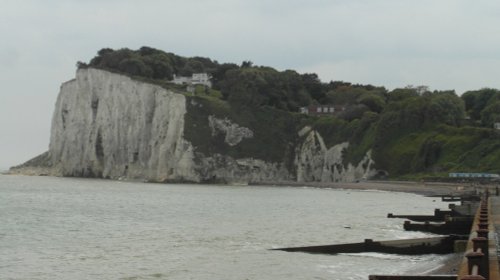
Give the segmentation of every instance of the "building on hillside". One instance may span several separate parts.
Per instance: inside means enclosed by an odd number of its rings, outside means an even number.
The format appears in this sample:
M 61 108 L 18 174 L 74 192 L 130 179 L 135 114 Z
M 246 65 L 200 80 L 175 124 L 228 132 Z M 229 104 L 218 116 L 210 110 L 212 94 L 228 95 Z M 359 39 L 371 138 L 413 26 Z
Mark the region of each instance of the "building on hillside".
M 337 115 L 337 114 L 346 110 L 346 107 L 343 105 L 311 105 L 307 107 L 301 107 L 299 111 L 299 112 L 303 114 L 315 116 L 328 115 Z
M 210 80 L 211 78 L 209 74 L 205 73 L 193 73 L 191 77 L 178 76 L 174 75 L 174 79 L 171 81 L 175 84 L 184 85 L 202 85 L 206 86 L 210 88 L 212 87 L 212 84 Z
M 494 122 L 494 129 L 500 130 L 500 122 L 496 122 L 495 124 Z
M 211 77 L 206 73 L 195 73 L 192 75 L 191 82 L 193 84 L 201 84 L 210 87 L 212 86 L 210 79 Z

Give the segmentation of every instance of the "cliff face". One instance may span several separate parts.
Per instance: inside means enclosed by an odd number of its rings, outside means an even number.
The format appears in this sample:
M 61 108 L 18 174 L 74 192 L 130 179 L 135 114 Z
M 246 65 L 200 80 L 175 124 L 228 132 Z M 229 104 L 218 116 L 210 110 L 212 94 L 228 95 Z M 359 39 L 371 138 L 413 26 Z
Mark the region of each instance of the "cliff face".
M 145 178 L 157 181 L 163 181 L 171 179 L 196 181 L 198 178 L 193 169 L 193 147 L 183 139 L 184 116 L 186 112 L 184 95 L 175 94 L 155 85 L 134 81 L 127 77 L 95 69 L 79 69 L 75 80 L 70 81 L 62 85 L 53 117 L 49 153 L 55 167 L 65 176 L 94 176 L 108 178 Z
M 352 182 L 361 179 L 366 179 L 372 177 L 376 172 L 373 166 L 374 162 L 371 158 L 371 151 L 369 151 L 361 161 L 355 165 L 348 163 L 346 167 L 343 163 L 343 154 L 350 144 L 346 142 L 334 146 L 330 148 L 327 148 L 321 135 L 317 132 L 307 127 L 303 129 L 301 134 L 305 134 L 304 140 L 297 148 L 296 158 L 295 162 L 297 167 L 297 182 L 312 182 L 316 181 L 323 182 Z
M 237 150 L 243 141 L 255 141 L 259 136 L 249 127 L 239 125 L 227 118 L 222 118 L 210 115 L 205 119 L 211 133 L 203 140 L 211 143 L 215 141 L 224 142 L 218 151 L 202 151 L 185 138 L 185 124 L 188 100 L 184 95 L 174 93 L 158 86 L 136 81 L 125 76 L 90 68 L 77 70 L 76 79 L 62 84 L 53 117 L 49 152 L 42 157 L 45 161 L 43 165 L 36 161 L 36 166 L 50 167 L 49 173 L 54 175 L 119 179 L 138 179 L 154 181 L 230 182 L 289 181 L 289 180 L 330 182 L 351 181 L 371 176 L 373 163 L 369 152 L 360 163 L 343 165 L 343 154 L 349 143 L 343 143 L 327 149 L 320 134 L 306 127 L 297 134 L 296 146 L 290 150 L 295 154 L 291 158 L 273 162 L 249 156 L 237 157 L 225 152 L 225 147 Z M 188 114 L 196 114 L 195 110 Z

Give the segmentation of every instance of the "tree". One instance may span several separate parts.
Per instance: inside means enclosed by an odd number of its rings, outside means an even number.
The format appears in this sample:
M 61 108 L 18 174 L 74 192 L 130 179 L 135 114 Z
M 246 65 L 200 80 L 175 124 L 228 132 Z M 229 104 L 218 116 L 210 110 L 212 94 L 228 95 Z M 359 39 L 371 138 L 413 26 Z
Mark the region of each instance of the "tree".
M 102 49 L 98 51 L 98 56 L 101 56 L 102 57 L 109 54 L 114 52 L 114 50 L 110 48 L 102 48 Z
M 136 76 L 151 77 L 153 73 L 152 69 L 145 64 L 142 60 L 135 58 L 129 58 L 122 60 L 119 64 L 119 65 L 118 69 L 128 74 Z
M 251 68 L 253 66 L 253 62 L 249 61 L 243 61 L 241 65 L 242 68 Z
M 150 55 L 142 58 L 145 64 L 149 66 L 153 70 L 152 78 L 157 79 L 165 79 L 172 80 L 174 71 L 171 60 L 166 54 L 157 53 L 157 54 Z
M 236 64 L 232 63 L 224 63 L 215 68 L 211 73 L 212 77 L 213 88 L 216 89 L 220 90 L 222 85 L 224 82 L 226 73 L 230 70 L 238 69 L 240 67 Z
M 409 98 L 419 96 L 418 92 L 413 88 L 407 88 L 401 88 L 395 89 L 392 91 L 388 93 L 388 102 L 395 102 L 403 100 L 407 98 Z
M 365 93 L 358 98 L 357 102 L 364 105 L 370 109 L 370 111 L 379 113 L 383 110 L 385 106 L 385 102 L 383 98 L 377 95 L 370 93 Z
M 494 123 L 499 122 L 500 122 L 500 99 L 496 99 L 488 104 L 481 112 L 481 121 L 484 126 L 489 127 L 493 127 Z
M 348 121 L 352 121 L 356 119 L 360 119 L 367 111 L 369 111 L 368 107 L 362 104 L 357 104 L 359 105 L 354 105 L 349 107 L 344 111 L 339 114 L 339 117 L 343 119 Z
M 309 93 L 313 99 L 314 99 L 320 103 L 324 103 L 326 95 L 323 90 L 323 88 L 318 76 L 314 73 L 306 73 L 301 75 L 302 81 L 302 83 L 305 88 Z
M 154 54 L 161 53 L 162 51 L 149 47 L 145 46 L 142 47 L 138 50 L 140 51 L 138 51 L 141 56 L 150 56 Z
M 256 69 L 250 68 L 241 68 L 227 71 L 225 80 L 221 87 L 222 94 L 230 103 L 237 106 L 258 107 L 267 104 L 267 98 L 260 90 L 265 86 L 266 82 Z
M 128 59 L 134 56 L 134 52 L 126 48 L 117 50 L 115 51 L 111 49 L 106 48 L 102 49 L 98 52 L 98 56 L 94 57 L 90 62 L 89 65 L 94 67 L 108 69 L 114 69 L 119 70 L 119 65 L 123 60 Z
M 77 61 L 76 65 L 77 69 L 88 68 L 89 65 L 81 61 Z
M 492 99 L 492 98 L 500 96 L 500 92 L 495 89 L 486 88 L 476 91 L 468 91 L 462 95 L 462 99 L 465 103 L 465 107 L 466 111 L 473 120 L 481 120 L 481 113 Z
M 428 103 L 426 111 L 426 123 L 443 123 L 455 126 L 459 124 L 460 120 L 464 119 L 465 115 L 465 106 L 463 101 L 456 95 L 454 91 L 436 91 L 432 92 L 426 92 L 422 97 L 427 100 Z

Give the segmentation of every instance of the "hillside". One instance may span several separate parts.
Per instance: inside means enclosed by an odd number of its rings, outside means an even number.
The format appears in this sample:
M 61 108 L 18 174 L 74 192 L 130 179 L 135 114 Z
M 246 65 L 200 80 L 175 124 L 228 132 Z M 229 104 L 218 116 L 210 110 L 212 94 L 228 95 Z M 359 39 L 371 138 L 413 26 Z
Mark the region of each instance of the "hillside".
M 201 57 L 187 58 L 147 47 L 136 51 L 103 49 L 88 63 L 78 62 L 77 79 L 63 84 L 54 116 L 50 149 L 45 163 L 33 165 L 53 166 L 59 175 L 119 178 L 144 178 L 154 181 L 228 182 L 233 181 L 351 181 L 369 177 L 388 176 L 394 178 L 411 178 L 445 176 L 449 172 L 500 172 L 500 132 L 493 129 L 493 124 L 500 121 L 500 91 L 493 89 L 482 89 L 457 96 L 454 91 L 431 91 L 425 87 L 407 87 L 390 91 L 382 87 L 355 84 L 339 81 L 321 82 L 315 73 L 300 74 L 292 70 L 278 71 L 270 67 L 256 66 L 248 61 L 238 64 L 222 63 Z M 187 86 L 172 82 L 174 78 L 188 77 L 196 73 L 208 73 L 212 87 L 201 85 Z M 83 154 L 78 154 L 74 145 L 76 135 L 89 139 L 92 144 Z

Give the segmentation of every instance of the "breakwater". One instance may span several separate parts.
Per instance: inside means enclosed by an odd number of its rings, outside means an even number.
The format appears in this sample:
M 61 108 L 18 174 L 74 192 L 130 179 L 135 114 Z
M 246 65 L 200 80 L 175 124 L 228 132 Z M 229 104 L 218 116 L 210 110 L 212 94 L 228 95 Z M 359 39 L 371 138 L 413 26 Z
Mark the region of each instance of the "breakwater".
M 302 252 L 320 254 L 358 253 L 373 252 L 393 254 L 442 254 L 462 252 L 464 257 L 459 266 L 455 270 L 457 274 L 435 275 L 370 275 L 368 280 L 479 280 L 483 279 L 490 280 L 500 280 L 498 253 L 500 252 L 497 237 L 500 230 L 500 198 L 496 188 L 496 196 L 490 196 L 490 189 L 484 188 L 478 192 L 472 193 L 463 193 L 459 195 L 433 195 L 445 202 L 459 202 L 460 205 L 450 203 L 449 210 L 435 209 L 434 215 L 397 215 L 389 213 L 388 218 L 408 219 L 404 222 L 404 229 L 408 231 L 420 231 L 443 235 L 439 237 L 429 238 L 383 241 L 374 241 L 370 239 L 357 243 L 296 247 L 273 249 L 291 252 Z
M 496 280 L 500 279 L 498 257 L 498 241 L 496 237 L 496 233 L 500 224 L 498 223 L 499 209 L 497 208 L 500 203 L 500 196 L 490 197 L 487 190 L 483 196 L 475 216 L 463 261 L 461 264 L 457 279 L 460 280 L 470 280 L 481 279 Z M 492 208 L 492 204 L 496 206 Z

